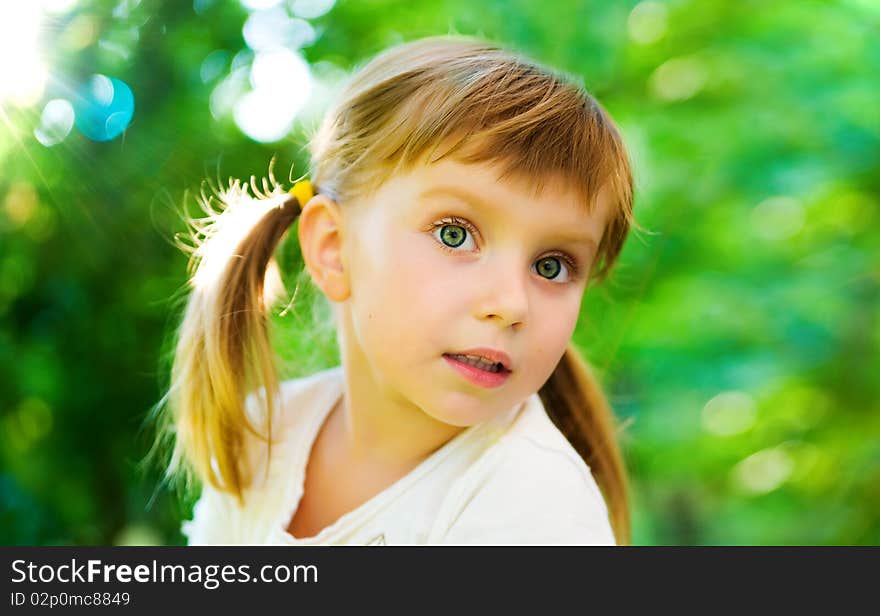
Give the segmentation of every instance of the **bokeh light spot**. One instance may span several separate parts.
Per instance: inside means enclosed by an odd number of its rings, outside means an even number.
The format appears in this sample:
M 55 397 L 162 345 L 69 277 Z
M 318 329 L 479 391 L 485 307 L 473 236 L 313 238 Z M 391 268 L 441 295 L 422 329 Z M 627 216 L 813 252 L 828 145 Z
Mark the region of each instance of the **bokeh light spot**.
M 95 17 L 87 15 L 79 15 L 72 20 L 62 33 L 62 39 L 64 46 L 68 47 L 73 51 L 77 51 L 85 48 L 92 44 L 97 40 L 99 32 L 99 22 Z
M 314 19 L 322 16 L 329 12 L 335 4 L 335 0 L 293 0 L 291 7 L 296 16 L 306 19 Z
M 81 89 L 74 105 L 75 111 L 75 124 L 80 131 L 89 138 L 96 141 L 109 141 L 120 135 L 129 125 L 134 113 L 134 96 L 128 85 L 121 80 L 103 75 L 94 75 Z
M 792 237 L 803 229 L 805 221 L 804 208 L 798 200 L 788 196 L 776 196 L 763 200 L 752 210 L 751 221 L 756 232 L 760 236 L 769 240 L 784 240 Z
M 113 102 L 114 92 L 113 82 L 107 77 L 103 75 L 95 75 L 88 83 L 88 93 L 93 101 L 97 104 L 103 106 L 108 106 Z
M 218 78 L 226 69 L 229 65 L 230 61 L 230 55 L 228 51 L 222 50 L 216 50 L 207 55 L 200 66 L 200 78 L 203 83 L 208 83 Z
M 34 131 L 35 136 L 40 143 L 46 146 L 52 146 L 58 144 L 66 138 L 74 125 L 75 113 L 72 105 L 67 99 L 53 99 L 48 102 L 44 108 L 39 125 Z
M 659 2 L 647 0 L 636 5 L 631 12 L 628 18 L 627 25 L 629 35 L 632 40 L 641 44 L 650 44 L 660 39 L 665 35 L 667 28 L 667 7 Z
M 242 30 L 243 37 L 250 48 L 256 51 L 269 51 L 283 48 L 296 49 L 310 45 L 318 38 L 314 29 L 306 20 L 298 18 L 291 18 L 282 7 L 275 7 L 267 10 L 254 12 L 247 19 Z
M 696 95 L 705 85 L 707 78 L 707 71 L 702 61 L 694 57 L 681 57 L 671 59 L 659 66 L 650 77 L 649 85 L 655 96 L 662 100 L 669 101 L 681 101 L 689 99 Z
M 17 227 L 23 227 L 34 215 L 38 206 L 38 199 L 36 191 L 31 184 L 24 182 L 17 182 L 12 185 L 8 191 L 4 201 L 4 210 L 9 220 Z
M 281 2 L 281 0 L 240 0 L 243 7 L 249 10 L 262 10 L 270 8 L 275 6 Z
M 251 83 L 254 88 L 235 103 L 233 114 L 237 125 L 248 136 L 256 141 L 267 143 L 278 141 L 288 134 L 298 113 L 305 105 L 311 95 L 312 81 L 308 65 L 302 57 L 288 50 L 278 50 L 271 52 L 260 52 L 255 58 L 251 71 Z
M 158 530 L 145 524 L 135 523 L 125 526 L 119 533 L 114 540 L 114 545 L 119 546 L 155 546 L 164 545 L 165 542 Z
M 248 80 L 249 70 L 245 67 L 235 68 L 235 69 L 215 86 L 209 98 L 209 106 L 212 116 L 218 120 L 231 113 L 236 101 L 240 98 L 246 87 Z
M 131 15 L 132 11 L 140 5 L 141 0 L 120 0 L 113 9 L 112 12 L 113 17 L 123 20 L 128 19 Z
M 749 394 L 739 391 L 727 391 L 717 395 L 707 402 L 702 411 L 702 423 L 705 430 L 713 434 L 721 436 L 729 436 L 743 432 L 754 425 L 756 417 L 756 405 L 754 399 Z
M 279 141 L 286 136 L 292 127 L 294 115 L 288 105 L 270 92 L 262 90 L 254 90 L 246 94 L 236 103 L 234 111 L 235 122 L 243 132 L 252 139 L 259 142 L 268 143 Z
M 791 456 L 784 447 L 780 446 L 758 451 L 738 463 L 733 470 L 733 478 L 739 488 L 748 493 L 756 495 L 770 492 L 776 489 L 788 479 L 794 469 L 794 462 Z

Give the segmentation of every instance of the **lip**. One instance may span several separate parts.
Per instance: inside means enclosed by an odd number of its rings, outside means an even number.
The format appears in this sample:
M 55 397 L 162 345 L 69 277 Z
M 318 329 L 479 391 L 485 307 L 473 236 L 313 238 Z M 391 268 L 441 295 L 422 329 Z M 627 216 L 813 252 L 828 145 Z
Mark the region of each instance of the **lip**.
M 507 372 L 512 372 L 512 363 L 510 357 L 502 351 L 485 347 L 479 347 L 465 350 L 447 353 L 444 355 L 471 355 L 480 356 L 492 362 L 501 363 Z

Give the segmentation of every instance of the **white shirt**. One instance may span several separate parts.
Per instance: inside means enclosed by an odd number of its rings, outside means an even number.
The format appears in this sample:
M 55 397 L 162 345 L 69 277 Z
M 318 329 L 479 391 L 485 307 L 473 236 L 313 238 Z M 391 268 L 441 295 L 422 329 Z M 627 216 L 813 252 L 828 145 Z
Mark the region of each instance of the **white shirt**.
M 537 393 L 506 413 L 463 430 L 402 478 L 322 530 L 314 537 L 296 538 L 286 531 L 302 495 L 308 456 L 321 426 L 344 392 L 344 376 L 341 365 L 309 376 L 281 383 L 282 399 L 273 418 L 273 433 L 278 434 L 266 469 L 265 444 L 251 437 L 247 445 L 254 481 L 244 492 L 244 505 L 240 507 L 234 496 L 206 485 L 193 511 L 193 520 L 184 522 L 181 529 L 189 544 L 304 545 L 476 544 L 577 544 L 616 545 L 605 503 L 588 466 L 550 420 Z M 253 412 L 252 396 L 247 407 Z

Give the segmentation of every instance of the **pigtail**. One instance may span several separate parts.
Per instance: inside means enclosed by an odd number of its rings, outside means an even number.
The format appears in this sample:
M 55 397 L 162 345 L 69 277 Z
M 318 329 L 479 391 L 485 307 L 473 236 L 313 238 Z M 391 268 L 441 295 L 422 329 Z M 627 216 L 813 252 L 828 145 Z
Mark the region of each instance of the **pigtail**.
M 300 212 L 299 200 L 275 187 L 270 191 L 265 181 L 262 193 L 251 179 L 251 185 L 257 198 L 248 195 L 248 186 L 235 181 L 220 197 L 226 207 L 216 212 L 204 198 L 202 204 L 209 217 L 193 221 L 195 245 L 189 265 L 191 291 L 179 329 L 171 373 L 171 387 L 168 394 L 174 443 L 169 476 L 183 470 L 205 483 L 235 495 L 241 502 L 243 490 L 251 480 L 242 461 L 244 437 L 249 433 L 270 442 L 272 412 L 280 388 L 268 333 L 268 310 L 282 285 L 273 255 L 279 243 Z M 245 408 L 246 395 L 252 391 L 264 394 L 255 404 L 265 409 L 266 435 L 256 429 Z
M 617 430 L 615 418 L 592 371 L 575 346 L 570 343 L 553 373 L 539 392 L 541 399 L 550 418 L 572 444 L 590 468 L 608 504 L 610 520 L 618 545 L 629 545 L 631 541 L 631 529 L 627 474 L 615 434 Z

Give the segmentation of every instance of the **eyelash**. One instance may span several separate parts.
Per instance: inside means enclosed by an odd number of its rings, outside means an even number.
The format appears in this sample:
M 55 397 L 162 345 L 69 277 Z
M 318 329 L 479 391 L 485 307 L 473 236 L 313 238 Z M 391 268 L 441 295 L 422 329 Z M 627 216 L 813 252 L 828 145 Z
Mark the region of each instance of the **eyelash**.
M 473 225 L 467 220 L 452 216 L 438 221 L 431 226 L 431 232 L 448 225 L 454 225 L 463 227 L 475 236 L 479 236 L 479 233 Z M 580 278 L 581 270 L 580 266 L 574 258 L 565 253 L 559 252 L 543 255 L 541 258 L 554 257 L 561 258 L 570 269 L 571 278 L 574 280 Z M 446 251 L 453 254 L 461 251 L 449 246 L 438 240 L 439 246 Z M 546 279 L 551 281 L 554 279 Z

